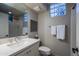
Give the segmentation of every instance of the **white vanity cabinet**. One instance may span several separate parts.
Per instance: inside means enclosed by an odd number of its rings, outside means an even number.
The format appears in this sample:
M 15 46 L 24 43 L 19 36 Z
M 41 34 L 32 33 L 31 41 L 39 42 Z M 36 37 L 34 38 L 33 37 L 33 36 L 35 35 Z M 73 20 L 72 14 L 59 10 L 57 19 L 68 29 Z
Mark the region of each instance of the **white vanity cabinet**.
M 41 39 L 36 40 L 38 39 L 27 38 L 25 38 L 19 41 L 14 43 L 10 42 L 0 45 L 0 56 L 38 56 L 39 54 L 39 49 L 38 51 L 40 40 Z
M 14 56 L 38 56 L 39 54 L 38 47 L 39 49 L 39 43 L 38 42 L 32 45 L 27 48 L 26 48 L 22 51 L 20 51 L 22 52 L 18 51 L 20 53 L 18 53 Z

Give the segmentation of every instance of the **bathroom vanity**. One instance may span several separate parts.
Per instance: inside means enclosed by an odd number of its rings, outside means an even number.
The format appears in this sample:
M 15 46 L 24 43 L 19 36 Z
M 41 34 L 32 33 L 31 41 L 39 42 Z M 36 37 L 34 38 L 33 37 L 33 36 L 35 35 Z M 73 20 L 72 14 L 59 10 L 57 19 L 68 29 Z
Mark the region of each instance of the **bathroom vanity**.
M 39 44 L 40 40 L 38 39 L 28 38 L 25 38 L 18 40 L 18 42 L 14 42 L 12 43 L 10 42 L 0 45 L 0 56 L 38 56 L 39 54 L 38 47 L 39 49 Z M 13 39 L 13 38 L 12 37 L 12 39 Z M 14 39 L 15 39 L 15 38 L 14 37 Z

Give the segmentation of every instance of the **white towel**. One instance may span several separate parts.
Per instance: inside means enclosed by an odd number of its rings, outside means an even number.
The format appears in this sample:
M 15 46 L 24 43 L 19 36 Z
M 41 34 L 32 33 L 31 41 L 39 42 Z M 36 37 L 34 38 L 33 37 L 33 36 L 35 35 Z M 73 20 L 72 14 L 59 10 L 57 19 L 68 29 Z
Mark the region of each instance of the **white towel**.
M 59 39 L 64 40 L 65 38 L 65 25 L 57 25 L 57 39 Z
M 56 35 L 56 26 L 51 26 L 51 35 Z

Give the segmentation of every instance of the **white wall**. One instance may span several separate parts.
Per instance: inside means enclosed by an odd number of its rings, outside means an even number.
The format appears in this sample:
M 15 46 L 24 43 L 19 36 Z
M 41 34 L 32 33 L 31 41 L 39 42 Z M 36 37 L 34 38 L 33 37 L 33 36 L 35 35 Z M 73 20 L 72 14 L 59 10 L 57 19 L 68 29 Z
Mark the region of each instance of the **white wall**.
M 30 9 L 28 9 L 29 17 L 28 25 L 29 29 L 28 28 L 29 32 L 29 37 L 34 38 L 37 33 L 38 32 L 30 32 L 30 20 L 32 20 L 37 21 L 38 19 L 38 14 L 32 10 Z
M 4 13 L 1 13 L 0 11 L 0 37 L 5 37 L 5 35 L 8 35 L 8 15 Z
M 52 53 L 55 55 L 56 55 L 60 56 L 58 55 L 63 56 L 69 56 L 70 54 L 70 24 L 71 16 L 71 12 L 70 7 L 71 7 L 68 3 L 67 6 L 67 14 L 64 16 L 59 16 L 51 18 L 50 19 L 49 12 L 50 11 L 46 11 L 44 12 L 39 14 L 38 19 L 38 35 L 40 39 L 43 44 L 44 45 L 52 49 Z M 61 40 L 57 40 L 56 37 L 52 36 L 51 33 L 51 28 L 50 30 L 49 26 L 54 25 L 62 25 L 63 24 L 67 25 L 67 31 L 66 29 L 67 33 L 66 31 L 67 36 L 66 34 L 66 39 L 62 41 Z

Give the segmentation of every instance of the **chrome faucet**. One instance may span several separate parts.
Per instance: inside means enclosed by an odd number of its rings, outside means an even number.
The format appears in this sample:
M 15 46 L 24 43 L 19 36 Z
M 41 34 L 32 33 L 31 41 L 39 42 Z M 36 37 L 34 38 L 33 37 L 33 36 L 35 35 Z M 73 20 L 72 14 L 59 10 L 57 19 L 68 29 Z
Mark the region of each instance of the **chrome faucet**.
M 18 42 L 18 38 L 16 37 L 15 36 L 15 41 Z
M 20 38 L 21 37 L 16 36 L 18 37 L 15 37 L 15 41 L 18 42 L 19 42 Z

